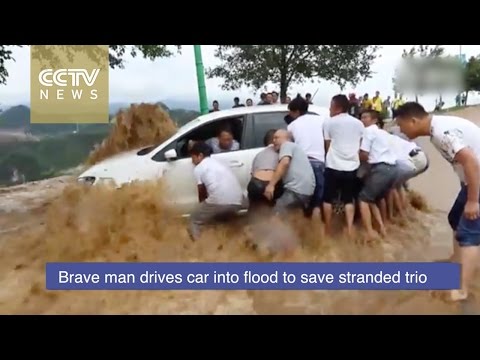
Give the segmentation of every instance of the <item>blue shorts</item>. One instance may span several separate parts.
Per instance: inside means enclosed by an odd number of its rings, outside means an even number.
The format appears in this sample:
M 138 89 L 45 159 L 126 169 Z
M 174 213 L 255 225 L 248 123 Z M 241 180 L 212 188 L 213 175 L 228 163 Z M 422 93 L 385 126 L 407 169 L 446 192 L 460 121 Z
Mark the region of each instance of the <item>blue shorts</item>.
M 465 205 L 467 201 L 467 186 L 463 185 L 448 215 L 448 220 L 451 227 L 456 233 L 456 239 L 461 247 L 474 246 L 480 246 L 480 218 L 473 220 L 466 219 L 463 214 Z

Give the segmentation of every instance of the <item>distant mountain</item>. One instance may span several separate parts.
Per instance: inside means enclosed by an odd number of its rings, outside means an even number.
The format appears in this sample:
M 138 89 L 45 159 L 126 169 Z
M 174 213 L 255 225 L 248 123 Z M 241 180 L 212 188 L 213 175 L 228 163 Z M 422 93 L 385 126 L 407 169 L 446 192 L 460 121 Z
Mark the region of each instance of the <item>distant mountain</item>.
M 76 131 L 85 132 L 106 132 L 111 124 L 79 124 L 77 128 L 77 124 L 30 124 L 30 107 L 23 105 L 17 105 L 9 108 L 0 113 L 0 130 L 12 130 L 39 135 L 51 135 L 63 133 L 71 133 Z M 168 111 L 172 119 L 180 126 L 193 119 L 199 116 L 199 112 L 193 110 L 182 108 L 177 108 L 181 103 L 173 104 L 162 102 L 157 103 Z M 112 103 L 110 106 L 110 114 L 116 114 L 121 108 L 127 108 L 131 105 L 127 103 Z
M 30 124 L 30 108 L 24 105 L 18 105 L 9 108 L 0 113 L 0 129 L 23 129 L 27 128 Z

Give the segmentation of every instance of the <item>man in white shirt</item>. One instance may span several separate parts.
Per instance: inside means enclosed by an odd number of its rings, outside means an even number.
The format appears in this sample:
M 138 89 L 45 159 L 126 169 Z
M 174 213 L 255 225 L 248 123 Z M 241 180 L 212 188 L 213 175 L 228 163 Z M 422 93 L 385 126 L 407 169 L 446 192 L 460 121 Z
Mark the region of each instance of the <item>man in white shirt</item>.
M 305 210 L 305 215 L 310 218 L 313 214 L 314 210 L 318 210 L 318 215 L 321 215 L 320 210 L 322 203 L 324 184 L 325 148 L 324 144 L 323 129 L 325 119 L 321 116 L 313 114 L 308 114 L 309 103 L 299 95 L 289 103 L 288 107 L 289 111 L 289 115 L 293 120 L 287 128 L 291 135 L 293 140 L 307 155 L 313 170 L 315 177 L 315 190 L 309 205 Z
M 371 110 L 367 110 L 362 113 L 361 118 L 365 128 L 360 148 L 360 160 L 367 163 L 369 167 L 368 171 L 363 182 L 363 187 L 358 196 L 361 216 L 369 240 L 373 240 L 377 237 L 372 225 L 372 214 L 379 226 L 382 236 L 386 236 L 386 229 L 379 209 L 377 205 L 380 201 L 384 201 L 386 207 L 385 199 L 397 179 L 397 169 L 396 167 L 397 157 L 390 143 L 392 135 L 377 126 L 380 119 L 380 115 L 377 111 Z
M 480 128 L 473 123 L 461 117 L 433 115 L 428 114 L 420 104 L 413 102 L 408 102 L 397 109 L 396 118 L 402 132 L 412 140 L 420 136 L 430 136 L 431 142 L 440 153 L 453 167 L 461 182 L 461 188 L 456 200 L 448 215 L 448 221 L 454 232 L 454 241 L 452 261 L 462 263 L 462 282 L 460 290 L 452 290 L 451 294 L 452 300 L 459 301 L 467 299 L 478 261 L 480 257 L 480 207 L 479 203 L 480 193 Z
M 325 227 L 325 233 L 331 234 L 332 205 L 338 198 L 339 192 L 341 201 L 345 204 L 345 211 L 347 226 L 347 231 L 350 236 L 353 235 L 353 225 L 355 212 L 354 199 L 358 187 L 357 170 L 360 166 L 359 153 L 360 143 L 364 129 L 362 122 L 358 119 L 352 116 L 348 115 L 350 104 L 348 98 L 344 95 L 337 95 L 332 98 L 330 108 L 330 114 L 331 118 L 327 119 L 324 124 L 324 135 L 326 154 L 325 184 L 323 198 L 323 204 Z
M 242 208 L 243 200 L 243 192 L 240 184 L 232 171 L 225 165 L 210 157 L 212 150 L 209 145 L 199 142 L 194 144 L 191 150 L 191 154 L 192 162 L 195 166 L 194 171 L 194 176 L 197 183 L 199 199 L 199 204 L 195 211 L 191 214 L 189 232 L 193 240 L 198 240 L 201 226 L 216 219 L 228 217 L 236 213 Z

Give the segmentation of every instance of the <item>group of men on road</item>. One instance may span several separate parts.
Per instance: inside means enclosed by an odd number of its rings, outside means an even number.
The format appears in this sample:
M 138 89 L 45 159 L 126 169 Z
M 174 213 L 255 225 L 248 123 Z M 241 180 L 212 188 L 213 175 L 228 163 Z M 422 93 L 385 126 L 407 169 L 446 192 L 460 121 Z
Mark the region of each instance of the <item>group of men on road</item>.
M 461 190 L 448 216 L 449 222 L 454 232 L 454 253 L 451 260 L 462 263 L 462 289 L 452 291 L 452 300 L 463 300 L 468 297 L 469 289 L 480 253 L 480 212 L 479 207 L 480 193 L 480 128 L 467 120 L 458 117 L 431 115 L 418 103 L 410 102 L 397 107 L 395 115 L 398 126 L 395 131 L 385 131 L 379 111 L 371 109 L 363 110 L 359 119 L 349 115 L 351 101 L 344 95 L 335 95 L 331 101 L 329 118 L 307 113 L 309 102 L 300 96 L 289 102 L 288 129 L 272 129 L 265 134 L 264 143 L 265 147 L 254 159 L 251 173 L 252 177 L 247 189 L 250 202 L 249 212 L 260 206 L 269 205 L 274 218 L 282 218 L 286 211 L 292 209 L 302 209 L 306 217 L 311 217 L 317 213 L 322 215 L 326 233 L 331 235 L 332 205 L 339 200 L 345 205 L 346 231 L 351 237 L 354 233 L 354 220 L 356 213 L 360 215 L 368 240 L 379 239 L 379 234 L 374 230 L 372 218 L 377 224 L 381 237 L 386 236 L 385 222 L 392 218 L 395 208 L 400 216 L 406 217 L 408 207 L 403 186 L 408 180 L 426 171 L 428 167 L 428 157 L 413 140 L 420 136 L 430 136 L 432 142 L 446 160 L 451 163 L 458 174 L 461 182 Z M 243 191 L 238 181 L 229 168 L 210 157 L 212 148 L 204 143 L 196 143 L 192 149 L 192 160 L 195 165 L 194 173 L 199 187 L 199 208 L 191 215 L 190 232 L 194 239 L 198 238 L 200 226 L 216 217 L 231 214 L 241 208 L 244 203 Z
M 370 110 L 374 110 L 380 113 L 384 117 L 390 117 L 395 118 L 395 113 L 398 108 L 405 103 L 404 99 L 402 94 L 396 95 L 394 100 L 392 101 L 390 95 L 383 101 L 378 90 L 373 98 L 370 98 L 368 93 L 364 94 L 359 100 L 354 93 L 349 94 L 350 107 L 348 112 L 351 116 L 359 118 L 364 111 Z
M 265 105 L 286 104 L 290 104 L 291 100 L 290 96 L 286 96 L 283 100 L 280 100 L 279 93 L 275 91 L 270 92 L 264 92 L 260 94 L 260 100 L 256 105 Z M 241 103 L 239 97 L 236 97 L 233 99 L 234 103 L 232 108 L 245 107 L 249 107 L 254 105 L 253 101 L 250 97 L 246 100 L 245 104 Z M 220 111 L 220 106 L 218 101 L 214 100 L 212 104 L 212 108 L 209 112 L 211 113 L 216 111 Z M 312 96 L 309 92 L 305 95 L 305 99 L 310 103 L 308 104 L 312 104 Z

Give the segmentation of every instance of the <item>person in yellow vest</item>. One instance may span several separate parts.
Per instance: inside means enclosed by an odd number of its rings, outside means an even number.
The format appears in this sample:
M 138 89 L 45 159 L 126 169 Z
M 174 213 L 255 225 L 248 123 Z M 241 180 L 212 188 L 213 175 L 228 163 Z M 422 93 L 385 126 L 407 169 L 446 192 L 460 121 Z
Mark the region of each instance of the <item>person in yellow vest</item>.
M 402 95 L 401 94 L 397 97 L 396 97 L 392 103 L 392 118 L 395 119 L 396 115 L 397 109 L 405 103 L 405 102 Z
M 378 91 L 376 91 L 375 95 L 372 99 L 372 110 L 374 110 L 380 113 L 382 113 L 382 108 L 383 102 L 380 96 L 380 92 Z
M 372 109 L 372 102 L 369 98 L 369 96 L 367 92 L 363 97 L 361 101 L 361 112 Z

